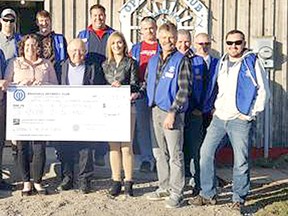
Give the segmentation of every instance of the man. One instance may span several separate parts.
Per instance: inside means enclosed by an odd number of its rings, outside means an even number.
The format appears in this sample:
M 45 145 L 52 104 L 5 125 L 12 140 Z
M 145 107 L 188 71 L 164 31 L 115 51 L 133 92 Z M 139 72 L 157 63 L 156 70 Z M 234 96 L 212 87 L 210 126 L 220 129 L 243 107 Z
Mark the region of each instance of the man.
M 99 62 L 101 66 L 106 59 L 106 47 L 108 38 L 115 30 L 110 27 L 106 24 L 106 10 L 101 4 L 96 4 L 90 7 L 90 17 L 91 25 L 87 26 L 89 27 L 78 34 L 78 38 L 81 38 L 85 42 L 87 51 L 86 60 L 90 62 Z M 103 166 L 105 165 L 104 155 L 107 153 L 108 147 L 108 143 L 97 143 L 93 148 L 95 149 L 94 154 L 94 162 L 96 165 Z
M 190 49 L 191 43 L 191 36 L 189 31 L 180 29 L 178 32 L 178 36 L 176 46 L 179 52 L 185 55 L 190 59 L 193 83 L 192 88 L 192 93 L 189 98 L 189 109 L 186 111 L 185 116 L 184 141 L 183 151 L 184 149 L 185 174 L 187 176 L 193 176 L 190 180 L 190 185 L 194 187 L 192 193 L 193 197 L 194 196 L 198 195 L 200 190 L 200 180 L 199 159 L 200 147 L 203 140 L 203 121 L 202 116 L 204 105 L 204 99 L 206 96 L 206 87 L 205 78 L 207 71 L 206 65 L 203 58 L 197 55 Z
M 65 38 L 62 34 L 58 34 L 53 31 L 52 30 L 52 19 L 50 13 L 45 10 L 41 10 L 43 11 L 39 11 L 36 15 L 36 23 L 39 28 L 39 32 L 35 33 L 38 35 L 41 42 L 40 47 L 41 45 L 41 58 L 45 58 L 50 60 L 54 66 L 59 83 L 60 83 L 61 73 L 61 68 L 60 64 L 67 58 L 67 43 Z
M 91 25 L 89 25 L 87 29 L 84 30 L 79 32 L 78 37 L 82 39 L 85 43 L 86 44 L 87 54 L 86 58 L 90 61 L 98 61 L 101 63 L 105 61 L 106 59 L 106 46 L 108 38 L 115 30 L 110 27 L 106 24 L 106 10 L 103 6 L 99 4 L 96 4 L 90 7 L 90 17 Z
M 10 8 L 7 8 L 2 11 L 0 20 L 2 28 L 1 27 L 0 38 L 0 48 L 4 53 L 4 54 L 6 61 L 8 61 L 12 58 L 18 56 L 18 50 L 17 45 L 21 38 L 20 34 L 19 34 L 15 32 L 16 24 L 16 19 L 17 17 L 15 11 Z
M 250 183 L 249 174 L 249 133 L 252 122 L 258 113 L 264 110 L 265 105 L 269 97 L 269 88 L 267 75 L 256 55 L 246 49 L 245 35 L 240 30 L 232 30 L 227 33 L 226 38 L 226 48 L 227 52 L 220 60 L 217 70 L 213 79 L 213 86 L 215 86 L 217 78 L 218 92 L 215 104 L 215 110 L 212 121 L 209 127 L 200 152 L 200 180 L 201 188 L 200 195 L 189 202 L 194 205 L 217 204 L 216 196 L 214 163 L 215 153 L 220 142 L 223 137 L 227 133 L 231 142 L 234 154 L 233 183 L 233 195 L 232 199 L 233 203 L 232 208 L 240 212 L 249 190 Z
M 159 27 L 159 40 L 162 51 L 150 58 L 147 68 L 147 90 L 148 104 L 152 109 L 152 117 L 157 146 L 153 148 L 153 153 L 156 160 L 157 171 L 159 182 L 159 188 L 154 192 L 147 195 L 147 199 L 152 200 L 161 200 L 167 198 L 166 203 L 166 208 L 175 208 L 180 207 L 183 200 L 183 190 L 185 183 L 183 154 L 182 150 L 183 144 L 184 114 L 188 107 L 188 91 L 191 73 L 189 60 L 181 53 L 177 51 L 175 47 L 177 39 L 177 30 L 175 25 L 171 23 L 165 23 Z
M 215 73 L 217 63 L 218 63 L 219 59 L 212 56 L 211 51 L 211 41 L 210 36 L 206 33 L 198 33 L 194 38 L 194 46 L 196 55 L 203 57 L 205 61 L 208 70 L 205 76 L 206 85 L 208 92 L 211 87 L 212 76 L 213 77 Z M 208 127 L 211 121 L 212 117 L 212 113 L 213 107 L 216 97 L 216 92 L 214 91 L 210 96 L 206 95 L 205 101 L 203 109 L 203 132 L 204 132 L 203 136 L 205 137 L 207 127 Z
M 15 32 L 16 24 L 16 19 L 17 17 L 15 11 L 10 8 L 5 8 L 1 13 L 0 23 L 1 23 L 0 41 L 1 59 L 1 76 L 4 77 L 5 68 L 9 60 L 14 57 L 18 56 L 18 48 L 17 44 L 21 39 L 21 35 Z M 2 163 L 3 150 L 5 143 L 5 134 L 6 108 L 6 104 L 5 97 L 3 92 L 1 92 L 0 101 L 0 120 L 1 118 L 0 125 L 0 169 L 1 171 Z M 11 189 L 10 185 L 3 181 L 2 177 L 2 173 L 0 173 L 0 187 L 3 189 Z
M 75 160 L 79 158 L 79 188 L 81 192 L 85 194 L 90 191 L 90 182 L 93 171 L 92 158 L 92 154 L 90 148 L 90 142 L 79 142 L 74 141 L 72 142 L 67 142 L 59 144 L 56 148 L 62 164 L 62 182 L 57 189 L 62 190 L 70 190 L 73 186 L 74 166 Z M 105 80 L 103 72 L 100 66 L 96 63 L 92 65 L 87 63 L 85 59 L 86 50 L 84 42 L 80 39 L 73 39 L 68 45 L 68 52 L 69 58 L 63 63 L 62 67 L 61 84 L 64 85 L 98 85 L 105 84 Z
M 141 160 L 140 171 L 144 172 L 148 172 L 153 171 L 154 167 L 154 160 L 152 150 L 152 142 L 155 142 L 154 134 L 151 125 L 151 110 L 147 104 L 147 96 L 143 94 L 143 97 L 136 100 L 136 120 L 135 137 L 135 141 L 140 150 Z M 139 66 L 139 77 L 140 87 L 144 84 L 144 77 L 147 65 L 150 58 L 159 51 L 160 48 L 156 36 L 157 27 L 156 20 L 152 17 L 149 16 L 142 19 L 140 25 L 140 32 L 142 41 L 133 45 L 131 52 L 132 57 L 138 62 Z

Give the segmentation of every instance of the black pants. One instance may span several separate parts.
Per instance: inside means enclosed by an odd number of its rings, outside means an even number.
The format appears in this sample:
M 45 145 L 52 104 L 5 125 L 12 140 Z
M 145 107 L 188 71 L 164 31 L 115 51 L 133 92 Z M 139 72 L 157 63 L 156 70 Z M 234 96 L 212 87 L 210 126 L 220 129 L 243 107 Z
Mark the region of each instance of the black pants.
M 18 153 L 18 167 L 19 167 L 22 178 L 23 181 L 26 182 L 30 181 L 30 169 L 31 155 L 32 157 L 32 162 L 31 166 L 32 170 L 32 176 L 34 180 L 35 183 L 40 183 L 42 180 L 43 175 L 45 166 L 46 158 L 46 151 L 45 153 L 46 142 L 44 141 L 18 141 L 17 145 Z
M 78 162 L 79 162 L 79 172 L 78 177 L 80 181 L 86 179 L 90 178 L 92 176 L 93 172 L 92 153 L 90 144 L 87 144 L 87 142 L 59 142 L 57 146 L 55 146 L 59 159 L 61 162 L 62 179 L 66 177 L 68 177 L 72 180 L 73 180 L 74 172 L 74 164 Z

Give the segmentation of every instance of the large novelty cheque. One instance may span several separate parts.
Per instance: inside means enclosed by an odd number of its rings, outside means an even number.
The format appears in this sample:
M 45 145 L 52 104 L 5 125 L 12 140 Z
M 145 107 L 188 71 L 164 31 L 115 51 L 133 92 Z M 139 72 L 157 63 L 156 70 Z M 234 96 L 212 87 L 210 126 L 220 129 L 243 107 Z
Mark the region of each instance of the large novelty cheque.
M 43 140 L 47 141 L 51 140 L 62 141 L 117 141 L 126 142 L 130 141 L 130 86 L 123 86 L 119 88 L 113 88 L 109 86 L 54 86 L 26 87 L 10 86 L 7 91 L 7 121 L 6 140 Z

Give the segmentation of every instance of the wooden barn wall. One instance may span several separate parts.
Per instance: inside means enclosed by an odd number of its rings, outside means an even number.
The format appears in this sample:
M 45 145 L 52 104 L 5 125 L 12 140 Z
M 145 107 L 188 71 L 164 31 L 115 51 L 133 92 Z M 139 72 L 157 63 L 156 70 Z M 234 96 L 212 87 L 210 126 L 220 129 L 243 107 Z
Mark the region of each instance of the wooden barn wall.
M 270 146 L 288 146 L 287 127 L 288 129 L 287 100 L 287 54 L 288 50 L 287 45 L 287 40 L 288 36 L 287 31 L 288 24 L 287 20 L 288 0 L 201 0 L 209 10 L 209 26 L 208 30 L 211 35 L 213 42 L 212 48 L 217 51 L 220 55 L 225 51 L 224 42 L 225 35 L 229 30 L 237 28 L 242 30 L 246 34 L 248 47 L 249 47 L 252 38 L 258 36 L 270 36 L 274 35 L 276 39 L 275 66 L 275 70 L 270 70 L 271 99 L 270 103 L 271 111 L 271 129 Z M 89 24 L 89 7 L 95 3 L 99 3 L 106 7 L 107 24 L 120 31 L 119 13 L 120 7 L 128 0 L 44 0 L 45 9 L 52 13 L 53 19 L 53 29 L 57 32 L 64 33 L 68 41 L 74 37 L 76 37 L 78 32 Z M 264 129 L 263 124 L 264 119 L 262 114 L 259 118 L 255 127 L 254 146 L 263 146 Z M 154 2 L 149 0 L 148 3 Z

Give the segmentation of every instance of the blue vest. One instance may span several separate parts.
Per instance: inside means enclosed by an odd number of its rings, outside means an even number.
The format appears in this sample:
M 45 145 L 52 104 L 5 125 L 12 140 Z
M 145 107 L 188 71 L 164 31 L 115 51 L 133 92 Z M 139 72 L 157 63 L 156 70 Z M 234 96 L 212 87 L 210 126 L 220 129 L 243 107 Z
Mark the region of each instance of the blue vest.
M 161 109 L 168 112 L 172 105 L 176 97 L 179 88 L 178 85 L 178 78 L 180 70 L 180 64 L 184 56 L 184 55 L 177 51 L 170 55 L 172 55 L 164 67 L 158 69 L 158 64 L 160 56 L 159 53 L 151 57 L 148 64 L 147 68 L 148 72 L 147 83 L 147 90 L 148 104 L 150 107 L 154 105 L 158 106 Z M 179 111 L 180 112 L 185 112 L 188 107 L 188 100 Z M 161 76 L 157 81 L 157 74 L 160 69 Z
M 67 57 L 67 48 L 66 41 L 63 35 L 62 34 L 58 34 L 54 33 L 52 34 L 53 42 L 53 48 L 55 56 L 55 63 L 60 62 L 66 59 Z
M 246 55 L 242 60 L 239 72 L 238 74 L 236 92 L 236 106 L 240 113 L 247 115 L 249 114 L 252 107 L 254 101 L 257 95 L 257 80 L 255 68 L 255 64 L 257 57 L 254 53 L 253 53 Z M 218 74 L 222 66 L 222 65 L 219 60 L 216 70 L 212 85 L 215 87 Z
M 208 72 L 205 77 L 206 87 L 206 88 L 203 105 L 203 110 L 202 108 L 203 113 L 210 113 L 211 111 L 214 107 L 214 103 L 216 99 L 218 88 L 217 90 L 217 86 L 212 86 L 213 84 L 212 80 L 215 75 L 216 69 L 216 67 L 219 61 L 219 59 L 211 56 L 210 55 L 211 59 Z
M 139 64 L 140 62 L 140 54 L 141 50 L 142 42 L 137 42 L 139 43 L 134 44 L 131 49 L 131 54 L 133 59 L 135 59 Z M 158 53 L 161 49 L 160 44 L 159 46 L 159 42 L 158 45 L 156 53 Z
M 189 110 L 193 111 L 191 110 L 197 109 L 201 111 L 202 111 L 204 99 L 206 91 L 206 83 L 203 82 L 207 81 L 203 79 L 205 79 L 206 69 L 205 63 L 203 58 L 197 55 L 192 56 L 190 59 L 192 70 L 191 69 L 193 76 L 192 87 L 192 94 L 189 100 Z
M 81 39 L 85 42 L 87 53 L 85 58 L 88 59 L 90 59 L 89 50 L 89 45 L 90 31 L 87 29 L 84 30 L 79 32 L 78 36 L 77 37 Z M 106 31 L 106 33 L 107 33 L 109 37 L 115 30 L 110 27 L 108 27 Z M 105 59 L 101 59 L 100 62 L 102 63 Z M 101 58 L 100 55 L 98 56 Z

